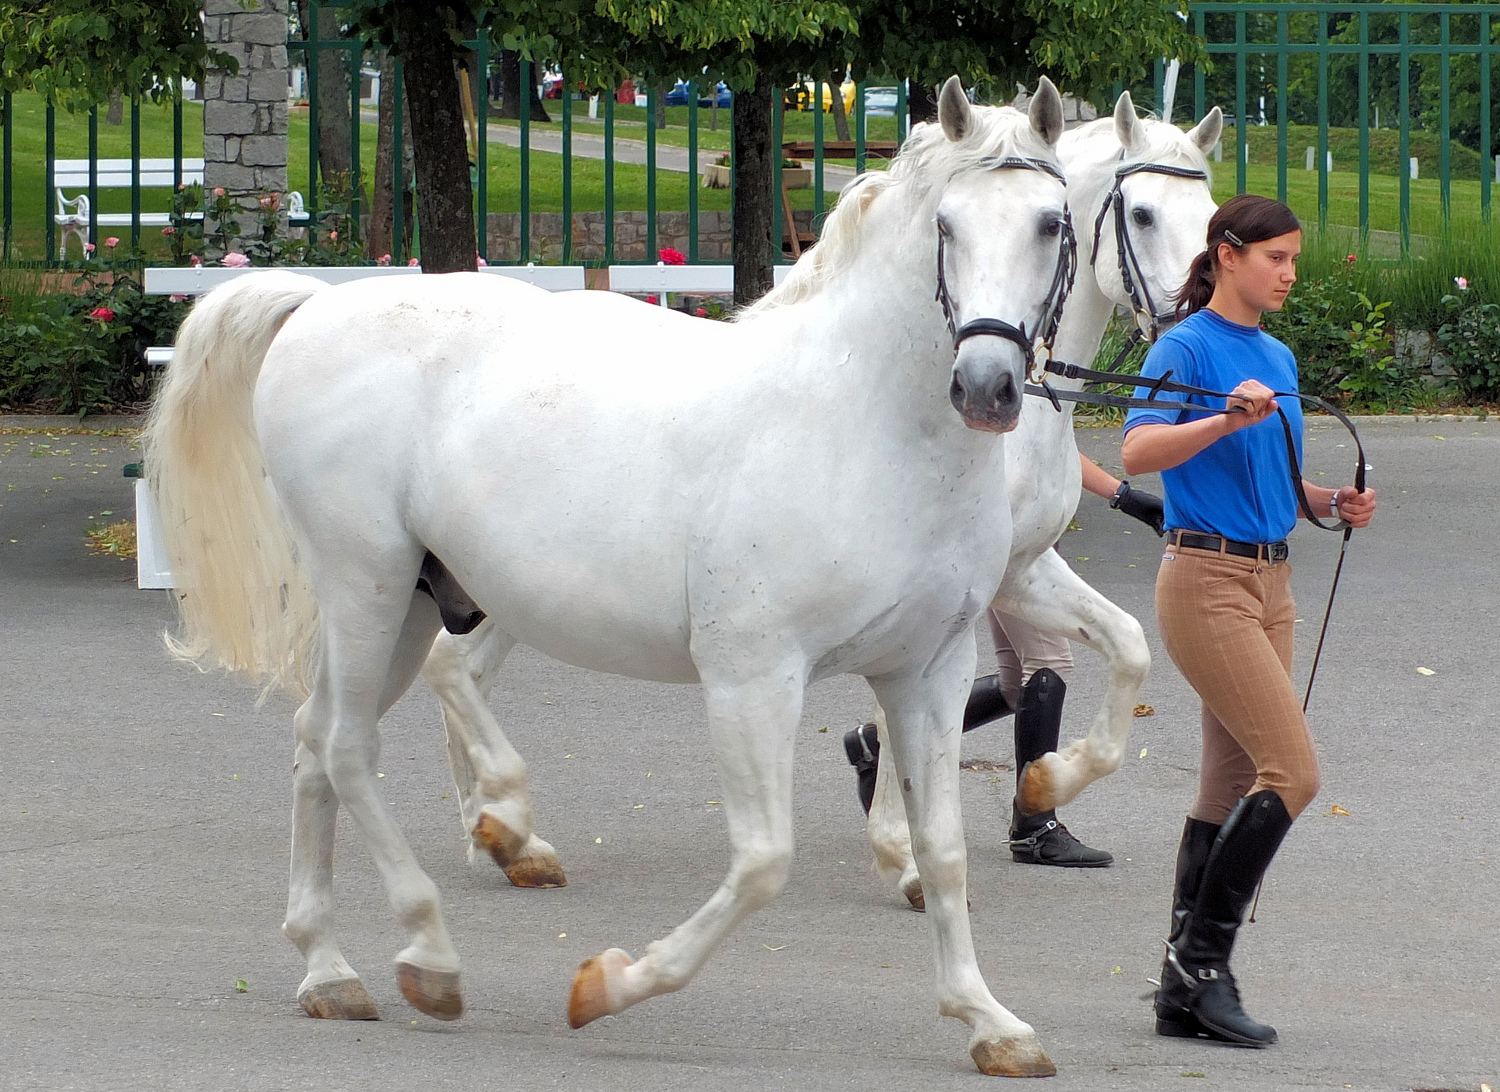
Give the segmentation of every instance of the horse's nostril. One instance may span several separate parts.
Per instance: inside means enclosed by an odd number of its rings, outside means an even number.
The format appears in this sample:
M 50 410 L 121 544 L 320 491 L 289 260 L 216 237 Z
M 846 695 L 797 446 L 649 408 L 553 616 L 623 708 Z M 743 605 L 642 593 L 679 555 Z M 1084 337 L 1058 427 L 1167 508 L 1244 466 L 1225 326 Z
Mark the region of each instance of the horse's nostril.
M 995 396 L 997 403 L 1008 404 L 1015 400 L 1015 385 L 1013 379 L 1009 374 L 1005 374 L 1001 378 L 996 388 Z
M 956 405 L 962 402 L 966 396 L 966 391 L 961 378 L 956 369 L 953 374 L 950 386 L 950 399 Z

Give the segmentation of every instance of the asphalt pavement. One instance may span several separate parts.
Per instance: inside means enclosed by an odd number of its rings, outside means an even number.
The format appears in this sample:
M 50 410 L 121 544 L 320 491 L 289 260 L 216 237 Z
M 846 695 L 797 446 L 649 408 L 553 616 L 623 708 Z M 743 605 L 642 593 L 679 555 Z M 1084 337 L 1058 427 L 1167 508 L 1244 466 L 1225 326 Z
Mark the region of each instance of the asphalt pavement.
M 464 960 L 465 1018 L 439 1025 L 401 1000 L 390 964 L 403 939 L 356 832 L 341 822 L 337 876 L 341 944 L 381 1007 L 381 1023 L 314 1022 L 294 1000 L 303 960 L 280 934 L 288 864 L 292 702 L 169 660 L 159 637 L 172 618 L 168 593 L 136 590 L 131 564 L 85 552 L 84 529 L 131 513 L 129 437 L 32 430 L 49 422 L 0 417 L 0 790 L 0 1089 L 335 1089 L 806 1090 L 1000 1087 L 971 1066 L 962 1025 L 936 1015 L 926 922 L 874 876 L 840 735 L 872 710 L 867 687 L 844 677 L 812 689 L 798 743 L 797 860 L 783 897 L 745 923 L 686 989 L 574 1032 L 566 1026 L 566 994 L 577 963 L 611 945 L 638 952 L 701 905 L 724 875 L 728 844 L 697 691 L 576 671 L 521 649 L 507 662 L 492 705 L 530 767 L 540 834 L 556 845 L 571 885 L 551 892 L 513 889 L 495 867 L 468 867 L 435 702 L 420 681 L 384 721 L 383 784 L 420 860 L 442 891 L 447 920 Z M 1118 857 L 1113 869 L 1081 872 L 1012 864 L 1004 844 L 1011 784 L 1011 743 L 1005 724 L 966 736 L 963 784 L 974 931 L 981 966 L 996 997 L 1037 1029 L 1066 1089 L 1500 1089 L 1500 745 L 1496 734 L 1500 423 L 1409 419 L 1361 424 L 1382 509 L 1351 544 L 1310 714 L 1323 762 L 1323 791 L 1289 836 L 1235 957 L 1248 1010 L 1279 1028 L 1282 1042 L 1263 1052 L 1155 1037 L 1146 996 L 1160 961 L 1177 840 L 1196 779 L 1197 703 L 1162 651 L 1151 606 L 1159 540 L 1089 495 L 1061 549 L 1081 574 L 1144 622 L 1156 658 L 1124 767 L 1062 812 L 1074 832 Z M 1338 549 L 1338 537 L 1303 526 L 1291 544 L 1303 621 L 1295 670 L 1305 676 Z M 1309 476 L 1347 482 L 1355 456 L 1338 427 L 1314 421 L 1307 441 Z M 1102 662 L 1080 648 L 1064 733 L 1084 730 L 1103 691 Z M 1118 430 L 1080 429 L 1083 451 L 1115 466 Z

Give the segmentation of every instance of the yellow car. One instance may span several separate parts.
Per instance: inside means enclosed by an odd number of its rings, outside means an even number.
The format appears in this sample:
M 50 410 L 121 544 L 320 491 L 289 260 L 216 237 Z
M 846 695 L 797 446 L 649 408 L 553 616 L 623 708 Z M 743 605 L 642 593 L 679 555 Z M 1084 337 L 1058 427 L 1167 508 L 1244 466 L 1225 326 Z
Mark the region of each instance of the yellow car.
M 811 111 L 816 81 L 808 80 L 803 82 L 802 89 L 797 108 L 804 111 Z M 856 84 L 847 78 L 840 87 L 841 95 L 846 113 L 852 113 L 856 89 Z M 822 85 L 821 107 L 824 112 L 832 112 L 832 85 L 825 81 Z

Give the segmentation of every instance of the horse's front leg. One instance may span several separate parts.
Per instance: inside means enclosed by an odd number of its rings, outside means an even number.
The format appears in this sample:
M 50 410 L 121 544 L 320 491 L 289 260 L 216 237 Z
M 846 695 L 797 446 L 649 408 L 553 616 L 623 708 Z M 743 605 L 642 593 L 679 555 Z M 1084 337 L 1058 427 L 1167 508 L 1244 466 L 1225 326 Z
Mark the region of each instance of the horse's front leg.
M 785 884 L 793 853 L 792 806 L 792 763 L 795 732 L 801 714 L 806 665 L 793 660 L 748 678 L 701 668 L 711 736 L 719 769 L 732 850 L 729 874 L 707 903 L 667 936 L 650 944 L 638 963 L 618 947 L 586 960 L 576 972 L 569 1003 L 569 1022 L 576 1029 L 604 1015 L 616 1014 L 643 999 L 683 988 L 720 943 L 746 916 L 770 902 Z
M 1064 805 L 1078 796 L 1089 784 L 1117 770 L 1121 764 L 1140 691 L 1150 667 L 1150 654 L 1140 623 L 1087 584 L 1051 548 L 1025 570 L 1008 575 L 995 604 L 1042 629 L 1088 645 L 1106 658 L 1111 673 L 1104 701 L 1088 735 L 1059 752 L 1052 752 L 1028 764 L 1017 794 L 1021 810 L 1031 815 Z
M 487 619 L 471 633 L 459 636 L 442 631 L 434 642 L 421 672 L 441 703 L 450 760 L 463 825 L 470 839 L 469 850 L 471 864 L 483 859 L 478 854 L 487 853 L 517 887 L 544 888 L 566 886 L 566 876 L 552 846 L 535 834 L 526 765 L 512 746 L 488 706 L 488 696 L 504 660 L 516 642 Z
M 966 856 L 959 797 L 959 754 L 963 708 L 975 666 L 975 645 L 971 628 L 922 671 L 869 680 L 887 717 L 890 750 L 881 752 L 882 766 L 889 757 L 904 800 L 914 857 L 921 875 L 927 917 L 934 941 L 939 1012 L 962 1019 L 971 1029 L 970 1054 L 981 1071 L 992 1076 L 1050 1076 L 1056 1072 L 1032 1028 L 1003 1007 L 989 991 L 978 968 L 970 928 L 966 890 Z

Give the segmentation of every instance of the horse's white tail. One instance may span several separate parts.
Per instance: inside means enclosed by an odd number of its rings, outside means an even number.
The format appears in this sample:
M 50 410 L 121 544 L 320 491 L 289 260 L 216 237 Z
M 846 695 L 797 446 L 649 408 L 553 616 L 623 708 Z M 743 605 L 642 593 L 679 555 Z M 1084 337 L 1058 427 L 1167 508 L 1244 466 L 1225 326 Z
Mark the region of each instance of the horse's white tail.
M 318 645 L 318 610 L 285 523 L 265 479 L 261 450 L 252 417 L 253 392 L 267 351 L 287 316 L 323 286 L 319 280 L 295 274 L 270 271 L 238 279 L 203 296 L 179 329 L 175 350 L 145 428 L 143 462 L 160 508 L 163 534 L 174 574 L 182 633 L 165 637 L 172 654 L 206 668 L 215 665 L 250 676 L 270 690 L 278 686 L 306 694 Z

